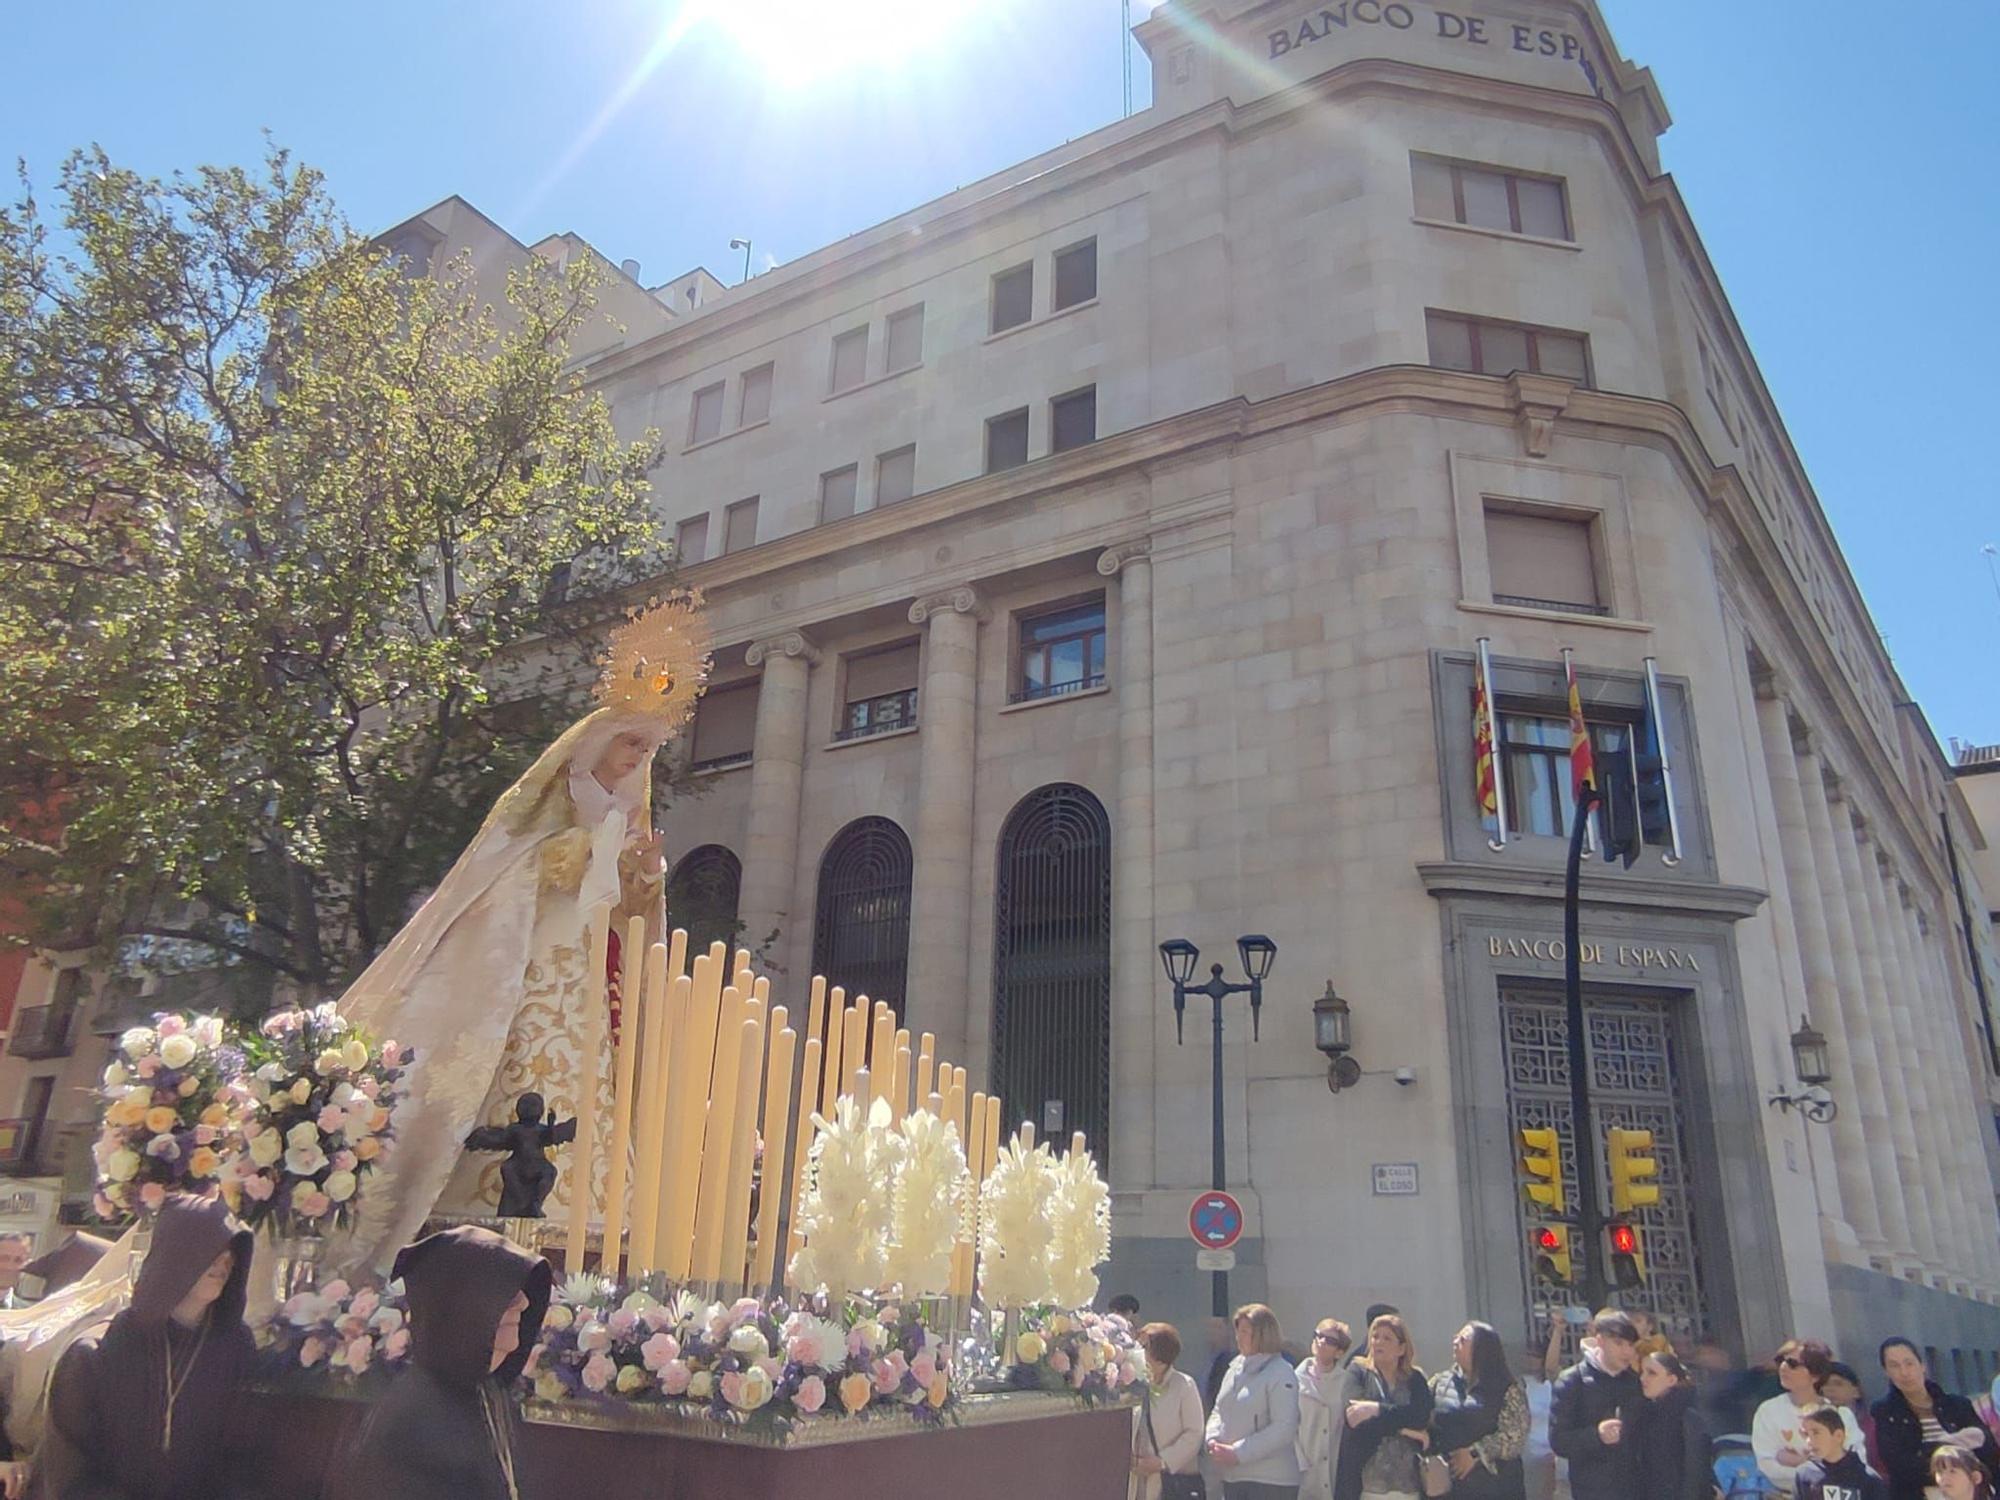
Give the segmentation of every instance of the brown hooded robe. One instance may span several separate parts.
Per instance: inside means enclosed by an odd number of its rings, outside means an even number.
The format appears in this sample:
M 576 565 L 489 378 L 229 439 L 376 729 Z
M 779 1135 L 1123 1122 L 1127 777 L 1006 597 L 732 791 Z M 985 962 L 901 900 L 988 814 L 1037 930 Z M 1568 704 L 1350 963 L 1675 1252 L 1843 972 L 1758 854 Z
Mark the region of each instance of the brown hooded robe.
M 549 1264 L 488 1230 L 464 1226 L 433 1234 L 399 1253 L 393 1272 L 404 1282 L 410 1319 L 412 1369 L 397 1378 L 379 1400 L 353 1452 L 340 1458 L 329 1493 L 336 1500 L 521 1500 L 514 1467 L 518 1411 L 512 1391 L 534 1347 L 552 1294 L 553 1272 Z M 519 1346 L 498 1369 L 490 1369 L 494 1330 L 517 1292 L 526 1292 L 529 1303 L 521 1318 Z

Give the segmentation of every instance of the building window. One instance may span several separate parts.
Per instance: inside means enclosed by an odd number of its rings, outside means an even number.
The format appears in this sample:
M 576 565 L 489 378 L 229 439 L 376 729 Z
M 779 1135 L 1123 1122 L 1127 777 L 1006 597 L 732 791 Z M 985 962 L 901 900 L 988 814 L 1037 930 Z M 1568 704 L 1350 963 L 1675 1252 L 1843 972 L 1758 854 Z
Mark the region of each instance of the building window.
M 924 305 L 920 304 L 891 314 L 886 322 L 885 333 L 886 372 L 895 372 L 911 368 L 921 363 L 923 356 L 923 331 Z
M 1503 711 L 1500 715 L 1509 830 L 1510 834 L 1567 837 L 1574 808 L 1570 776 L 1570 734 L 1567 716 Z M 1631 728 L 1623 723 L 1586 721 L 1595 754 L 1626 750 Z
M 28 1078 L 24 1092 L 20 1128 L 20 1160 L 24 1166 L 38 1173 L 50 1164 L 45 1152 L 48 1120 L 56 1080 L 53 1076 L 39 1075 Z
M 901 828 L 887 818 L 865 817 L 845 826 L 829 845 L 820 865 L 815 916 L 812 972 L 856 995 L 888 1004 L 900 1020 L 905 1002 L 913 864 L 910 841 Z
M 666 909 L 671 926 L 688 931 L 690 953 L 705 952 L 717 940 L 734 946 L 741 928 L 738 919 L 742 867 L 736 855 L 725 847 L 713 844 L 696 847 L 675 864 L 666 883 Z
M 708 689 L 697 702 L 690 763 L 695 770 L 708 770 L 748 763 L 752 757 L 759 684 L 756 680 Z
M 705 514 L 680 521 L 676 531 L 676 561 L 681 565 L 693 565 L 702 562 L 707 556 L 709 517 Z
M 1562 180 L 1474 166 L 1416 154 L 1412 158 L 1416 211 L 1421 217 L 1555 240 L 1572 241 Z
M 832 345 L 831 369 L 829 389 L 831 393 L 839 393 L 859 386 L 865 377 L 868 331 L 866 325 L 837 336 Z
M 876 473 L 875 502 L 878 507 L 908 500 L 915 492 L 915 445 L 910 445 L 878 456 Z
M 739 401 L 739 427 L 746 427 L 769 420 L 773 368 L 770 363 L 745 372 L 742 378 Z
M 1097 242 L 1092 239 L 1056 253 L 1054 260 L 1053 310 L 1060 311 L 1095 299 L 1097 295 Z
M 1052 451 L 1059 453 L 1094 442 L 1096 438 L 1096 391 L 1094 385 L 1053 399 L 1051 406 Z
M 998 274 L 992 279 L 990 331 L 996 334 L 1028 322 L 1032 315 L 1033 285 L 1033 264 L 1028 263 Z
M 821 475 L 819 521 L 823 524 L 853 515 L 856 507 L 857 466 L 851 465 Z
M 1021 465 L 1027 461 L 1029 412 L 1024 408 L 988 420 L 986 427 L 986 472 L 991 473 Z
M 1558 376 L 1586 386 L 1590 385 L 1586 338 L 1578 333 L 1477 319 L 1430 311 L 1426 315 L 1431 365 L 1441 368 L 1501 376 L 1519 370 Z
M 754 496 L 728 506 L 725 513 L 724 553 L 734 553 L 754 545 L 757 539 L 759 498 Z
M 1599 590 L 1592 519 L 1510 509 L 1488 502 L 1484 510 L 1490 582 L 1494 603 L 1596 615 L 1609 615 Z
M 915 642 L 910 642 L 852 657 L 846 661 L 843 719 L 835 737 L 843 741 L 915 726 L 919 648 Z
M 723 407 L 723 383 L 717 383 L 696 392 L 693 398 L 688 443 L 693 446 L 719 436 Z
M 1105 684 L 1106 628 L 1103 596 L 1020 619 L 1018 631 L 1018 661 L 1015 687 L 1009 701 L 1023 702 L 1087 690 Z
M 1010 814 L 999 837 L 995 906 L 992 1077 L 1006 1120 L 1032 1119 L 1048 1127 L 1055 1139 L 1080 1129 L 1101 1165 L 1109 1156 L 1111 920 L 1111 842 L 1108 816 L 1101 802 L 1083 787 L 1057 783 L 1031 792 Z

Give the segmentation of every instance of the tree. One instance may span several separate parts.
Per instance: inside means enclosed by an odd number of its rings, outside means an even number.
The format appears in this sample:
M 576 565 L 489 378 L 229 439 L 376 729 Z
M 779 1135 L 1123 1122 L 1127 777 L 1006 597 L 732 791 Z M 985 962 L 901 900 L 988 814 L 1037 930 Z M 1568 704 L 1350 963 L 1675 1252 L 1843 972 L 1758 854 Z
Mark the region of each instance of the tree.
M 116 166 L 99 150 L 74 154 L 61 173 L 61 230 L 46 224 L 30 188 L 0 215 L 0 703 L 0 880 L 31 895 L 27 939 L 268 970 L 307 992 L 323 992 L 366 965 L 469 838 L 499 792 L 585 703 L 592 654 L 621 589 L 666 580 L 668 554 L 647 499 L 658 435 L 621 443 L 606 405 L 569 364 L 568 344 L 592 316 L 597 270 L 585 256 L 560 271 L 533 258 L 509 276 L 500 305 L 482 305 L 467 258 L 420 278 L 343 223 L 316 173 L 273 148 L 259 173 L 216 167 L 158 182 Z

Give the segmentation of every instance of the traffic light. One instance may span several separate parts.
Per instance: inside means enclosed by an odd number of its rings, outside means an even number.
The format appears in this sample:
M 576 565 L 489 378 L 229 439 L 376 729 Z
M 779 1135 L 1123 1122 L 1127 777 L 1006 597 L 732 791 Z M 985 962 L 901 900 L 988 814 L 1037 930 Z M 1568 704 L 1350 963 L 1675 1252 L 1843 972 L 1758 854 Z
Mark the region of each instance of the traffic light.
M 1573 1275 L 1569 1226 L 1561 1225 L 1538 1225 L 1529 1232 L 1531 1259 L 1535 1282 L 1564 1286 L 1572 1284 Z
M 1660 742 L 1661 732 L 1657 704 L 1651 703 L 1652 694 L 1649 687 L 1649 711 L 1633 731 L 1634 742 L 1633 761 L 1636 782 L 1638 822 L 1642 839 L 1666 844 L 1672 837 L 1671 801 L 1667 782 L 1665 756 Z
M 1597 749 L 1594 757 L 1602 796 L 1602 825 L 1606 841 L 1605 862 L 1619 857 L 1628 869 L 1637 861 L 1644 844 L 1640 799 L 1633 754 L 1629 749 Z
M 1650 1154 L 1654 1141 L 1653 1133 L 1649 1130 L 1614 1128 L 1607 1131 L 1612 1211 L 1621 1216 L 1659 1203 L 1660 1191 L 1657 1185 L 1639 1180 L 1654 1177 L 1658 1174 L 1658 1164 Z
M 1528 1197 L 1543 1210 L 1555 1217 L 1561 1217 L 1567 1209 L 1557 1132 L 1552 1129 L 1522 1129 L 1519 1133 L 1522 1148 L 1521 1165 L 1528 1179 L 1524 1186 Z
M 1605 1234 L 1613 1285 L 1621 1291 L 1642 1287 L 1646 1280 L 1646 1267 L 1640 1231 L 1630 1223 L 1614 1222 L 1606 1226 Z

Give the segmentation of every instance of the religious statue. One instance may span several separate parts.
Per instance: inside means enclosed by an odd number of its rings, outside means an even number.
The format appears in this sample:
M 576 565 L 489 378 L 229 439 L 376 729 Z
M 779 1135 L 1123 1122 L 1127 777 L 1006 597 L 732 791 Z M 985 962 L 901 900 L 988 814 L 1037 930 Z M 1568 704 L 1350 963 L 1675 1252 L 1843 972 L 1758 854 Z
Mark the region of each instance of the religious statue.
M 558 1179 L 556 1169 L 547 1154 L 549 1148 L 574 1142 L 578 1122 L 574 1118 L 559 1122 L 554 1109 L 548 1109 L 545 1122 L 543 1096 L 531 1091 L 517 1100 L 515 1124 L 504 1126 L 481 1126 L 470 1132 L 465 1141 L 467 1151 L 509 1153 L 500 1168 L 502 1190 L 497 1211 L 502 1218 L 543 1218 L 543 1204 Z
M 614 636 L 597 690 L 599 707 L 565 732 L 496 803 L 475 838 L 427 900 L 343 997 L 339 1008 L 356 1025 L 414 1047 L 423 1061 L 392 1121 L 396 1144 L 371 1179 L 339 1259 L 348 1269 L 384 1268 L 433 1213 L 485 1213 L 505 1168 L 464 1149 L 473 1126 L 503 1113 L 508 1100 L 532 1091 L 561 1114 L 575 1116 L 586 1088 L 596 1090 L 600 1120 L 610 1118 L 613 1081 L 611 1024 L 599 1026 L 597 1055 L 587 1056 L 588 955 L 593 918 L 610 907 L 610 931 L 621 935 L 630 917 L 645 916 L 648 944 L 664 936 L 664 858 L 649 809 L 652 757 L 686 722 L 706 675 L 706 646 L 694 596 L 678 596 L 635 615 Z M 608 1162 L 601 1154 L 594 1173 L 563 1173 L 548 1195 L 560 1216 L 578 1191 L 592 1194 L 593 1217 L 601 1216 Z

